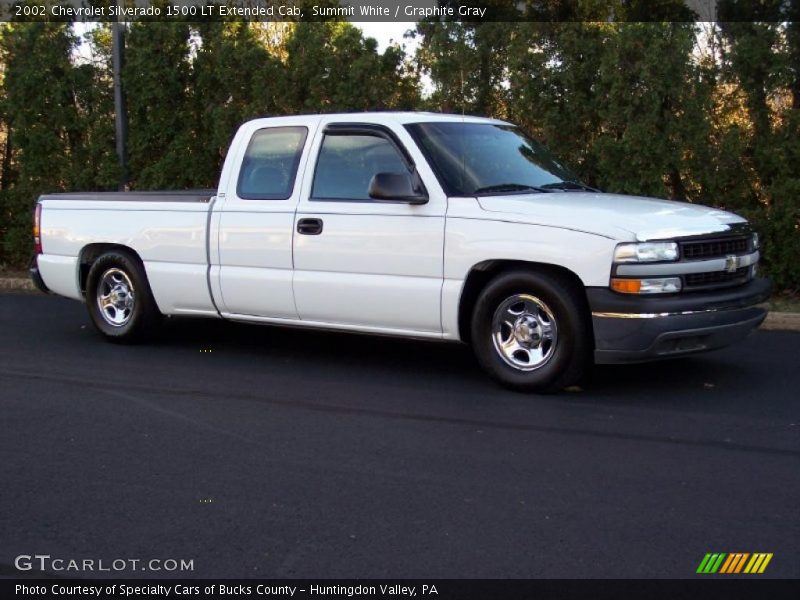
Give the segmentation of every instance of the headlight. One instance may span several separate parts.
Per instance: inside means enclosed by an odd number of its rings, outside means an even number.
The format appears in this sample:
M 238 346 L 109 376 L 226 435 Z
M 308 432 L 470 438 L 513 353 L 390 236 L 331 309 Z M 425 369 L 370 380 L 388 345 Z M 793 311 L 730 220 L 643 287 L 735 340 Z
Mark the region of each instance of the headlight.
M 674 242 L 647 242 L 643 243 L 628 243 L 620 244 L 616 247 L 613 260 L 617 263 L 645 262 L 676 261 L 678 258 L 678 245 Z
M 680 291 L 682 287 L 681 279 L 678 277 L 668 277 L 665 278 L 627 279 L 617 278 L 611 278 L 611 288 L 619 293 L 634 294 L 651 294 L 676 293 Z
M 757 251 L 760 247 L 760 243 L 758 233 L 754 232 L 752 238 L 753 249 Z

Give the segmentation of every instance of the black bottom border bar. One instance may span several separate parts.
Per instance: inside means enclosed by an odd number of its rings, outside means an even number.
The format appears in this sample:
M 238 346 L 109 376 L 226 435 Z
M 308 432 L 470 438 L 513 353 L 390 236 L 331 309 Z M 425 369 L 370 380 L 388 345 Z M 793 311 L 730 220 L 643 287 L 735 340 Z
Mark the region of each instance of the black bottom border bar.
M 28 578 L 0 580 L 0 591 L 4 598 L 51 598 L 55 599 L 94 598 L 110 599 L 121 598 L 207 598 L 329 600 L 349 599 L 374 600 L 400 600 L 409 598 L 439 600 L 571 600 L 575 599 L 612 600 L 639 598 L 650 600 L 674 600 L 692 598 L 738 600 L 761 598 L 776 600 L 800 598 L 800 580 L 780 580 L 733 576 L 700 576 L 696 579 L 670 580 L 636 580 L 588 579 L 566 580 L 477 579 L 465 580 L 443 579 L 413 579 L 377 580 L 373 579 L 333 580 L 281 579 L 267 580 L 185 579 L 42 579 Z

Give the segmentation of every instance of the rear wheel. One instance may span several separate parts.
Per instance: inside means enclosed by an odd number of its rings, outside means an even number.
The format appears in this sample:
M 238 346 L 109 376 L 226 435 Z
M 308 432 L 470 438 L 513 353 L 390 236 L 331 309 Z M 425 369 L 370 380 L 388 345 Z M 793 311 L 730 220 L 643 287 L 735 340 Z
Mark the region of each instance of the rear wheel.
M 471 336 L 473 349 L 480 364 L 488 374 L 505 386 L 521 391 L 554 392 L 576 383 L 583 377 L 591 357 L 592 339 L 582 290 L 566 277 L 557 273 L 526 271 L 512 271 L 500 275 L 490 282 L 478 297 L 472 317 Z
M 95 328 L 109 340 L 120 342 L 132 342 L 141 340 L 152 334 L 161 316 L 155 303 L 141 263 L 134 257 L 123 251 L 113 251 L 101 255 L 92 265 L 87 276 L 86 302 L 90 317 Z

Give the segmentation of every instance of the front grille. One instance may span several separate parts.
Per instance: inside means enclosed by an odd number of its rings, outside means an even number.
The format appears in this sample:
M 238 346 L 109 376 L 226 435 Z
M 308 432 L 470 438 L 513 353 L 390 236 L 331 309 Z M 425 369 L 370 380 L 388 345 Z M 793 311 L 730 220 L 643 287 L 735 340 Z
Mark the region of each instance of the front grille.
M 722 257 L 733 254 L 747 254 L 750 250 L 750 236 L 731 237 L 682 242 L 681 247 L 682 257 L 686 260 L 706 259 Z
M 741 267 L 733 272 L 722 271 L 699 273 L 688 274 L 684 276 L 685 287 L 694 289 L 702 287 L 721 287 L 729 285 L 735 285 L 746 282 L 749 278 L 750 271 L 750 267 Z

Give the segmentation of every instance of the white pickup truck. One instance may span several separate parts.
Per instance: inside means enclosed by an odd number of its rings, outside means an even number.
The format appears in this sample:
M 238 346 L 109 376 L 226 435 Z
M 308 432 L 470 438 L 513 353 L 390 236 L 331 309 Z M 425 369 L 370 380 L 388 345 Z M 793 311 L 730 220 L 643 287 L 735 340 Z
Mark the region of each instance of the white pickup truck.
M 244 123 L 233 139 L 216 191 L 43 194 L 36 205 L 34 231 L 36 250 L 30 274 L 41 289 L 86 302 L 93 325 L 111 341 L 139 340 L 154 330 L 163 315 L 204 317 L 464 342 L 472 345 L 479 363 L 494 378 L 515 390 L 554 391 L 577 382 L 591 363 L 636 362 L 713 349 L 741 339 L 761 323 L 771 283 L 757 276 L 758 239 L 744 219 L 725 211 L 684 203 L 604 193 L 577 182 L 547 151 L 512 124 L 490 119 L 422 113 L 368 113 L 264 118 Z

